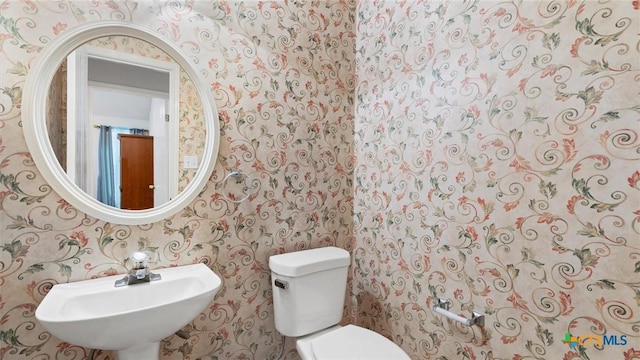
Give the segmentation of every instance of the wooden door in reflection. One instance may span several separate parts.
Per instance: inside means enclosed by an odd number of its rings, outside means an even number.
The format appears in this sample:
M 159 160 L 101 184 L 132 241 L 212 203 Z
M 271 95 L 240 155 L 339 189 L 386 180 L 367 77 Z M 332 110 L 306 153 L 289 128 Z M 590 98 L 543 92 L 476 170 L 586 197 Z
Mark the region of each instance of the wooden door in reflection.
M 153 136 L 137 135 L 119 134 L 120 141 L 121 187 L 121 209 L 137 210 L 154 208 L 154 193 L 155 189 L 154 182 L 153 153 Z

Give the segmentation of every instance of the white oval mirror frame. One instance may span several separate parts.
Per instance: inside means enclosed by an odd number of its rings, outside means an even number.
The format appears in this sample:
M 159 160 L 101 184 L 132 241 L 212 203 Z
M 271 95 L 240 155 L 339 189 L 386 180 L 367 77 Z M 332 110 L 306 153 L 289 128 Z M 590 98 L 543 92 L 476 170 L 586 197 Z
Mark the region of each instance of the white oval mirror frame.
M 46 181 L 60 196 L 77 209 L 98 219 L 116 224 L 131 225 L 149 224 L 169 217 L 181 210 L 196 198 L 208 181 L 214 167 L 219 148 L 220 132 L 217 112 L 211 94 L 189 60 L 184 56 L 179 48 L 163 39 L 151 30 L 136 24 L 118 21 L 97 21 L 79 25 L 66 31 L 42 49 L 27 76 L 24 87 L 22 101 L 22 121 L 26 142 L 34 162 Z M 149 42 L 167 53 L 181 66 L 196 86 L 202 102 L 206 132 L 205 146 L 199 168 L 187 187 L 174 198 L 168 202 L 150 209 L 142 210 L 123 210 L 103 204 L 92 197 L 77 186 L 67 175 L 56 158 L 48 136 L 46 121 L 46 102 L 50 84 L 59 66 L 69 53 L 88 41 L 100 37 L 117 35 L 134 37 Z

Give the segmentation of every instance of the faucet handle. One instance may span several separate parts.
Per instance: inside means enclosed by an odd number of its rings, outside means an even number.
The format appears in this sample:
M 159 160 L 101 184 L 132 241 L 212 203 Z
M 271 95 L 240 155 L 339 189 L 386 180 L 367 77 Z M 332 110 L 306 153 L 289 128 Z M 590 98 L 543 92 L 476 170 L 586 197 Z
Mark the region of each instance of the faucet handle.
M 131 258 L 133 265 L 131 272 L 139 280 L 143 279 L 149 274 L 148 265 L 149 256 L 143 252 L 136 252 L 132 253 Z
M 131 253 L 130 259 L 133 265 L 123 279 L 117 280 L 115 283 L 115 287 L 126 286 L 141 283 L 145 283 L 158 280 L 161 280 L 161 275 L 153 273 L 149 270 L 148 263 L 150 258 L 148 254 L 138 251 Z
M 146 253 L 136 251 L 138 252 L 133 252 L 131 256 L 132 264 L 132 269 L 136 270 L 148 268 L 148 263 L 149 257 Z

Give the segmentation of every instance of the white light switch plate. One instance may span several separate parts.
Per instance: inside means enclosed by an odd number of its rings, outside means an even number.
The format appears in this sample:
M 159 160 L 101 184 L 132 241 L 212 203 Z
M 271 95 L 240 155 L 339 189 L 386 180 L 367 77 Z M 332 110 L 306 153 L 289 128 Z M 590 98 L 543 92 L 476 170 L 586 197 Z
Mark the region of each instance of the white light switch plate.
M 198 157 L 196 156 L 184 156 L 183 162 L 184 164 L 184 168 L 192 169 L 198 167 Z

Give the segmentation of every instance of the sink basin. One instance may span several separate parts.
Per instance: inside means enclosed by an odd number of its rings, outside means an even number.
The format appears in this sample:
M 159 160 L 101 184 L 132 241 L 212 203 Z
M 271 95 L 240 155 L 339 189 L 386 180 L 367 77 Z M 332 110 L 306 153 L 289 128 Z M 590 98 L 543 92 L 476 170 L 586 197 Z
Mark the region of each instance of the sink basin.
M 69 343 L 95 349 L 114 350 L 119 360 L 136 359 L 157 359 L 159 354 L 159 342 L 184 326 L 200 313 L 213 299 L 221 285 L 221 279 L 204 264 L 197 264 L 177 267 L 153 270 L 153 273 L 160 274 L 162 280 L 119 287 L 114 286 L 116 280 L 121 279 L 124 275 L 119 275 L 53 286 L 36 310 L 35 316 L 43 326 L 56 337 Z

